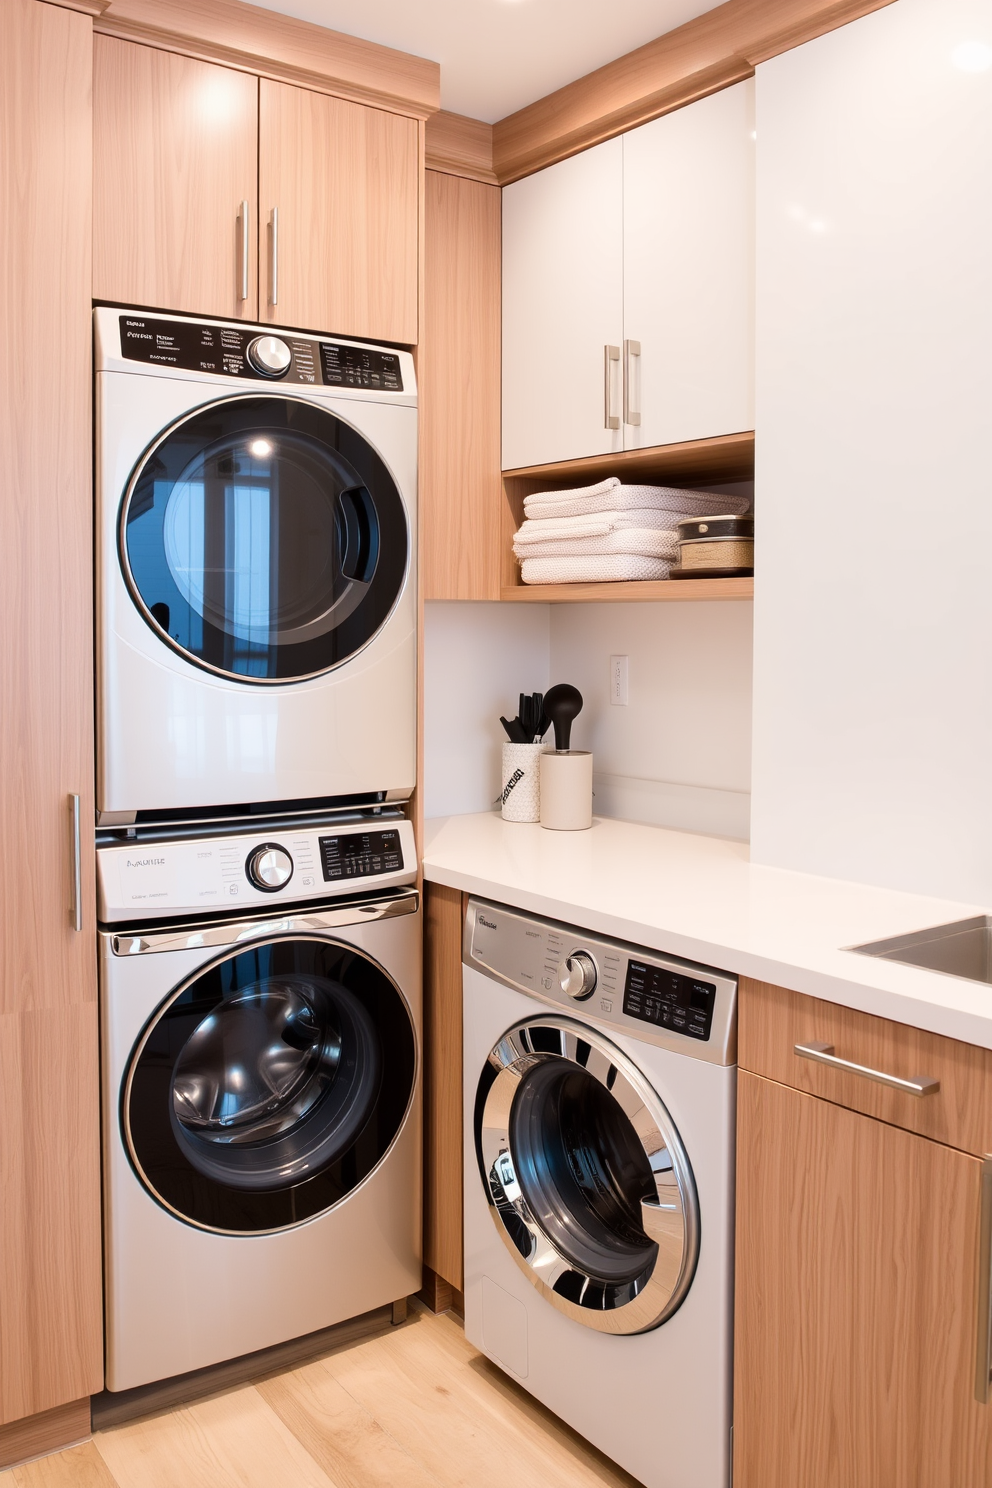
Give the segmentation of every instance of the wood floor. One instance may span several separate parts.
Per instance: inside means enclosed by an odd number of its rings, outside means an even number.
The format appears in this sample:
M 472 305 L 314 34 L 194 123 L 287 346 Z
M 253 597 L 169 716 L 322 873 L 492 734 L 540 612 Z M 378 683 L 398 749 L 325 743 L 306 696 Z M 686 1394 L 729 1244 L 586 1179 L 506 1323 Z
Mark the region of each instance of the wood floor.
M 591 1488 L 595 1485 L 636 1488 L 635 1483 L 521 1391 L 467 1343 L 457 1319 L 414 1309 L 406 1323 L 340 1347 L 303 1366 L 181 1407 L 101 1432 L 85 1444 L 0 1474 L 0 1488 L 508 1488 Z

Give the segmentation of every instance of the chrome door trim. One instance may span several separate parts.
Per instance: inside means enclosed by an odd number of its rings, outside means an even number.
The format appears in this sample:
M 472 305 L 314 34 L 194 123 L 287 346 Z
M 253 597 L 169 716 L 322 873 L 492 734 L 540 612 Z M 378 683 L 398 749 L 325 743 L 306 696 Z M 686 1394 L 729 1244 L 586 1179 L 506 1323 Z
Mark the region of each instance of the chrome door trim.
M 634 1064 L 613 1042 L 589 1025 L 568 1017 L 552 1014 L 527 1018 L 511 1027 L 491 1050 L 487 1062 L 497 1073 L 484 1102 L 476 1143 L 480 1173 L 493 1223 L 512 1257 L 535 1288 L 560 1312 L 587 1327 L 614 1335 L 636 1334 L 655 1328 L 672 1316 L 689 1292 L 698 1261 L 700 1230 L 698 1197 L 688 1157 L 677 1130 L 663 1102 Z M 620 1105 L 637 1134 L 655 1178 L 657 1202 L 641 1202 L 644 1233 L 660 1247 L 653 1265 L 637 1282 L 618 1287 L 611 1308 L 595 1302 L 607 1289 L 603 1280 L 587 1276 L 580 1295 L 592 1288 L 590 1301 L 571 1302 L 554 1288 L 565 1272 L 576 1273 L 576 1265 L 557 1250 L 535 1216 L 517 1182 L 509 1139 L 510 1110 L 522 1079 L 537 1063 L 554 1058 L 566 1059 L 597 1079 Z M 528 1030 L 537 1027 L 555 1030 L 561 1037 L 561 1055 L 534 1049 Z M 525 1258 L 506 1226 L 509 1217 L 516 1229 L 522 1225 L 530 1237 L 530 1252 Z
M 410 889 L 384 899 L 349 904 L 331 908 L 290 910 L 285 914 L 254 919 L 219 922 L 214 921 L 157 931 L 146 930 L 129 935 L 105 930 L 101 932 L 101 939 L 115 956 L 121 957 L 152 953 L 227 947 L 252 942 L 261 938 L 284 938 L 302 934 L 306 935 L 416 913 L 420 905 L 419 891 Z

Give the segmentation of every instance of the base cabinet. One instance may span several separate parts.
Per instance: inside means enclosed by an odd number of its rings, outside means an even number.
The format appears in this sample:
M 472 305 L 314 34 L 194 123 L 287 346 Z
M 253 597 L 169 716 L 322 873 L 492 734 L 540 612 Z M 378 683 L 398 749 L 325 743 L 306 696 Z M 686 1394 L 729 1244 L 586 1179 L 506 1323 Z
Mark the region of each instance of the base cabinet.
M 992 1482 L 992 1406 L 976 1400 L 978 1340 L 989 1319 L 980 1317 L 982 1162 L 979 1158 L 741 1069 L 738 1094 L 738 1180 L 735 1373 L 735 1488 L 948 1488 Z

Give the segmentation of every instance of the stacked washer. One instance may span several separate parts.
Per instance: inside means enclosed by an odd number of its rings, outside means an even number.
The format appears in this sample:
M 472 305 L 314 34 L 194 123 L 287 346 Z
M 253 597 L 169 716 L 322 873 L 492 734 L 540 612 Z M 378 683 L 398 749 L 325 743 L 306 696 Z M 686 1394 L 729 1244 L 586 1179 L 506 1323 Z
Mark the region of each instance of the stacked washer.
M 420 919 L 413 831 L 401 808 L 415 784 L 416 613 L 415 584 L 416 391 L 409 353 L 258 327 L 99 308 L 96 319 L 98 726 L 97 836 L 103 1048 L 108 1389 L 123 1390 L 233 1358 L 403 1298 L 420 1287 Z

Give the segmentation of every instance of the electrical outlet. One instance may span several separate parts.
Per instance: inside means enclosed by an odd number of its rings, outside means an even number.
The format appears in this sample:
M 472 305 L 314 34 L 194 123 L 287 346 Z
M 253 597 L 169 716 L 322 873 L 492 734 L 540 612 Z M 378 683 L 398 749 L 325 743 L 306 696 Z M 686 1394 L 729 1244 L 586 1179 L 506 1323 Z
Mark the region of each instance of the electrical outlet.
M 628 659 L 626 655 L 610 657 L 610 701 L 612 705 L 624 706 L 628 705 Z

